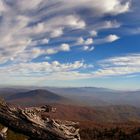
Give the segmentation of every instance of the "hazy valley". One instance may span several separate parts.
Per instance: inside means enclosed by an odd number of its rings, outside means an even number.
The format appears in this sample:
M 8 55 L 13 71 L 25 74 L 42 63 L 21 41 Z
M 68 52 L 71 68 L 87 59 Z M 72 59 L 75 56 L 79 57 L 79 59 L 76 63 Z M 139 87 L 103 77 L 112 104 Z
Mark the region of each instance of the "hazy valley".
M 23 99 L 23 103 L 24 103 L 24 99 L 27 100 L 31 100 L 36 102 L 34 104 L 49 102 L 54 102 L 62 103 L 75 104 L 85 106 L 103 106 L 108 105 L 106 106 L 115 105 L 127 105 L 131 106 L 140 107 L 140 101 L 139 103 L 140 97 L 140 90 L 134 91 L 125 91 L 108 89 L 104 88 L 90 87 L 67 88 L 44 87 L 27 87 L 21 88 L 23 87 L 18 88 L 14 87 L 16 88 L 0 88 L 0 95 L 8 101 L 13 102 L 11 101 L 15 102 L 14 100 L 18 101 L 18 100 Z M 39 96 L 39 100 L 35 100 L 38 98 Z M 23 104 L 22 103 L 22 100 L 21 103 L 19 100 L 19 103 Z
M 140 121 L 140 109 L 139 102 L 140 96 L 139 95 L 140 91 L 117 91 L 109 89 L 101 88 L 90 87 L 80 88 L 54 88 L 50 87 L 39 89 L 34 87 L 27 89 L 29 88 L 1 88 L 0 91 L 0 95 L 8 102 L 12 104 L 23 106 L 36 106 L 48 104 L 53 104 L 58 110 L 58 112 L 54 115 L 63 119 L 78 120 L 86 121 L 105 122 L 113 122 L 136 121 Z
M 21 87 L 19 88 L 16 87 L 12 88 L 0 88 L 0 96 L 6 100 L 10 104 L 16 106 L 20 106 L 24 108 L 27 107 L 32 107 L 36 106 L 36 107 L 44 105 L 50 105 L 56 108 L 58 110 L 54 113 L 50 113 L 51 118 L 63 120 L 69 120 L 79 122 L 80 133 L 82 140 L 89 140 L 98 139 L 107 140 L 111 139 L 116 140 L 123 134 L 124 140 L 127 138 L 139 139 L 140 117 L 139 95 L 140 91 L 120 91 L 102 88 L 91 87 L 71 88 L 59 88 L 45 87 L 41 88 L 35 87 Z M 18 140 L 23 139 L 26 137 L 10 131 L 8 131 L 8 138 L 12 136 L 13 140 Z M 49 115 L 44 113 L 43 116 L 46 117 Z

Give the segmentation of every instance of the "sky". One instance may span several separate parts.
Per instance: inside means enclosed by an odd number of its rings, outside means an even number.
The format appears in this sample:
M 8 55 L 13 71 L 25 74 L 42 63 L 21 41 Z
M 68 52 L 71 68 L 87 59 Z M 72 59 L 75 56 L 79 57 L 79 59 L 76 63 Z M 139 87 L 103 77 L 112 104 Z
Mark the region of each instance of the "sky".
M 50 86 L 71 87 L 90 86 L 104 87 L 118 89 L 140 89 L 139 82 L 140 84 L 140 7 L 139 9 L 140 1 L 138 0 L 29 0 L 0 0 L 0 86 L 24 85 L 25 86 Z

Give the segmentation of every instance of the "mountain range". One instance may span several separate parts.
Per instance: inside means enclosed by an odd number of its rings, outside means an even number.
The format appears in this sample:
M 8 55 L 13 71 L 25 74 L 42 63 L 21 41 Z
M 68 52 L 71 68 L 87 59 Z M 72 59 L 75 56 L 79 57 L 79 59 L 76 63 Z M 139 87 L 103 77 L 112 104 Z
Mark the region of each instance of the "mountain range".
M 108 89 L 104 88 L 90 87 L 86 87 L 64 88 L 48 87 L 44 87 L 40 88 L 36 87 L 23 87 L 17 88 L 13 87 L 15 88 L 0 88 L 0 96 L 4 98 L 8 101 L 16 101 L 20 103 L 24 101 L 24 99 L 27 103 L 27 99 L 30 103 L 36 104 L 34 103 L 45 103 L 50 102 L 59 103 L 78 104 L 84 106 L 100 106 L 119 105 L 129 105 L 133 106 L 140 107 L 140 90 L 136 91 L 125 91 Z
M 128 91 L 114 90 L 105 88 L 91 87 L 80 87 L 78 88 L 48 88 L 49 90 L 54 92 L 58 94 L 58 95 L 62 95 L 73 100 L 75 100 L 81 102 L 86 105 L 90 106 L 94 106 L 115 105 L 130 105 L 138 107 L 140 107 L 140 90 L 132 91 Z
M 58 95 L 50 91 L 41 89 L 35 89 L 37 90 L 33 90 L 24 92 L 13 93 L 10 95 L 8 95 L 4 96 L 4 97 L 7 102 L 19 105 L 26 106 L 32 106 L 44 104 L 57 103 L 62 103 L 69 102 L 69 99 L 65 98 L 65 97 Z
M 134 122 L 139 122 L 140 118 L 140 114 L 139 101 L 140 98 L 139 91 L 124 91 L 124 92 L 115 90 L 100 88 L 88 87 L 84 88 L 57 88 L 47 87 L 40 88 L 42 89 L 31 87 L 33 88 L 1 88 L 0 91 L 0 96 L 5 99 L 8 103 L 17 105 L 26 106 L 38 106 L 47 104 L 51 104 L 57 108 L 57 113 L 52 115 L 56 118 L 71 120 L 87 121 L 104 122 L 123 122 L 127 121 Z

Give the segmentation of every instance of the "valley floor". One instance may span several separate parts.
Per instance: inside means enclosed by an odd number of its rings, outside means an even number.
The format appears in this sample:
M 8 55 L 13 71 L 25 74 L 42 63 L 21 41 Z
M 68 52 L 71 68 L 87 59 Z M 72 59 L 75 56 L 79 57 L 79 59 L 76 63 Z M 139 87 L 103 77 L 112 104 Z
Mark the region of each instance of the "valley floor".
M 80 129 L 80 133 L 82 140 L 140 140 L 140 124 L 138 123 L 128 123 L 122 124 L 124 123 L 116 124 L 112 124 L 110 123 L 102 125 L 104 124 L 98 124 L 90 122 L 81 122 Z

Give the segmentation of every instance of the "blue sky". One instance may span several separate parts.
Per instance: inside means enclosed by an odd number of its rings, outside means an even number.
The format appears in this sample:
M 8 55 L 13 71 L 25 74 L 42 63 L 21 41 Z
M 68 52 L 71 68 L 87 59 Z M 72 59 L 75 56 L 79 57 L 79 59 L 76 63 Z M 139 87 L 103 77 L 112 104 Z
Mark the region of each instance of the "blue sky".
M 139 0 L 69 0 L 71 1 L 63 0 L 11 0 L 0 0 L 0 38 L 1 42 L 0 47 L 0 78 L 1 76 L 0 84 L 1 86 L 12 85 L 23 85 L 46 86 L 94 86 L 121 89 L 140 89 L 138 83 L 140 83 L 140 17 Z

